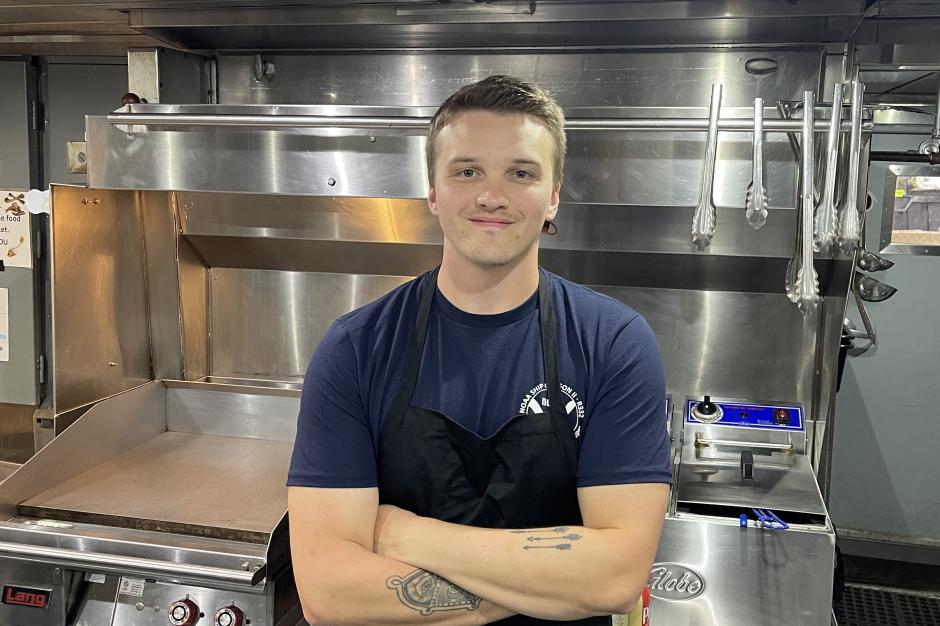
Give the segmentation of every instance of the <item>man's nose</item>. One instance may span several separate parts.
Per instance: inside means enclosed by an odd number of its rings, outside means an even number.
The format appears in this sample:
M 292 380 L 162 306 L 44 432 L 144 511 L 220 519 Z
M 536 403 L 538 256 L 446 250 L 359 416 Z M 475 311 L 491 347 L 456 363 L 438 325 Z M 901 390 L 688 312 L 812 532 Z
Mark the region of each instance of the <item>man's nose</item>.
M 495 210 L 505 208 L 508 204 L 508 199 L 506 195 L 499 184 L 489 184 L 477 195 L 477 204 L 479 208 L 486 210 Z

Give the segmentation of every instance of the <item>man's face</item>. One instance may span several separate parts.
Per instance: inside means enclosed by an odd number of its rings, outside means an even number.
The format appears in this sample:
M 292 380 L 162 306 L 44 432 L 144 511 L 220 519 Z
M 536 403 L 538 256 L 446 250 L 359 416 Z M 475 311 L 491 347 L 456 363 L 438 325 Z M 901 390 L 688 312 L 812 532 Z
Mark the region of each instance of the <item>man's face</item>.
M 544 221 L 553 219 L 558 208 L 560 184 L 553 183 L 554 142 L 547 128 L 537 121 L 523 114 L 501 114 L 483 111 L 469 111 L 458 114 L 437 136 L 434 183 L 429 192 L 430 211 L 439 218 L 445 241 L 455 252 L 473 263 L 483 266 L 501 266 L 514 262 L 535 247 Z

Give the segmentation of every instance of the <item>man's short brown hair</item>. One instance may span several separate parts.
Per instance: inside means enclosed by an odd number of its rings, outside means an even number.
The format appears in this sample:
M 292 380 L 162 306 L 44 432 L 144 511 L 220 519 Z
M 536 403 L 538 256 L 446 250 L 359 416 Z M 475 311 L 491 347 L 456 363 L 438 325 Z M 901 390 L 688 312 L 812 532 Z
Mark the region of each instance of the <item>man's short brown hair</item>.
M 434 184 L 434 163 L 436 156 L 436 141 L 440 131 L 460 113 L 468 111 L 485 111 L 507 114 L 521 113 L 532 117 L 544 125 L 552 136 L 555 146 L 553 166 L 553 178 L 555 183 L 561 183 L 566 149 L 566 137 L 564 129 L 564 114 L 559 104 L 549 93 L 537 86 L 517 78 L 501 75 L 495 75 L 463 87 L 449 97 L 438 109 L 431 121 L 426 141 L 426 158 L 429 182 Z

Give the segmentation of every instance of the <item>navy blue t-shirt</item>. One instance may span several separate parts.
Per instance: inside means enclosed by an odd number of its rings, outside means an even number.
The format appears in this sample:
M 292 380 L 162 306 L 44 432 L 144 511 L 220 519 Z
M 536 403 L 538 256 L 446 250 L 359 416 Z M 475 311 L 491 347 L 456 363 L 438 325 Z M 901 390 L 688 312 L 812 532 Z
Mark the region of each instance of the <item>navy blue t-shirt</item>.
M 559 378 L 569 419 L 580 450 L 577 485 L 581 486 L 672 481 L 666 420 L 664 372 L 656 338 L 644 319 L 625 304 L 540 269 L 543 280 L 552 280 L 558 329 Z M 430 274 L 424 274 L 369 304 L 335 320 L 310 360 L 304 384 L 295 443 L 287 485 L 318 487 L 377 487 L 376 463 L 380 431 L 400 385 L 405 360 L 422 292 Z M 456 308 L 437 290 L 430 313 L 429 328 L 412 405 L 438 412 L 485 438 L 493 435 L 514 415 L 545 411 L 548 404 L 543 368 L 537 292 L 516 309 L 493 315 L 470 314 Z

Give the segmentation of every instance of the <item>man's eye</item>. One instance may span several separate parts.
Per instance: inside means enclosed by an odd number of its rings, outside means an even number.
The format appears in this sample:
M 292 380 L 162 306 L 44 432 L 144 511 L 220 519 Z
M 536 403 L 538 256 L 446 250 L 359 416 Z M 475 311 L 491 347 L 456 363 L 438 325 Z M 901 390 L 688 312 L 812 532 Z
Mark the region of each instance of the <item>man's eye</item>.
M 471 169 L 464 169 L 460 171 L 460 176 L 465 178 L 469 178 L 474 176 L 475 175 L 475 171 Z
M 523 170 L 518 170 L 514 172 L 514 177 L 521 180 L 532 178 L 532 174 L 530 172 Z

